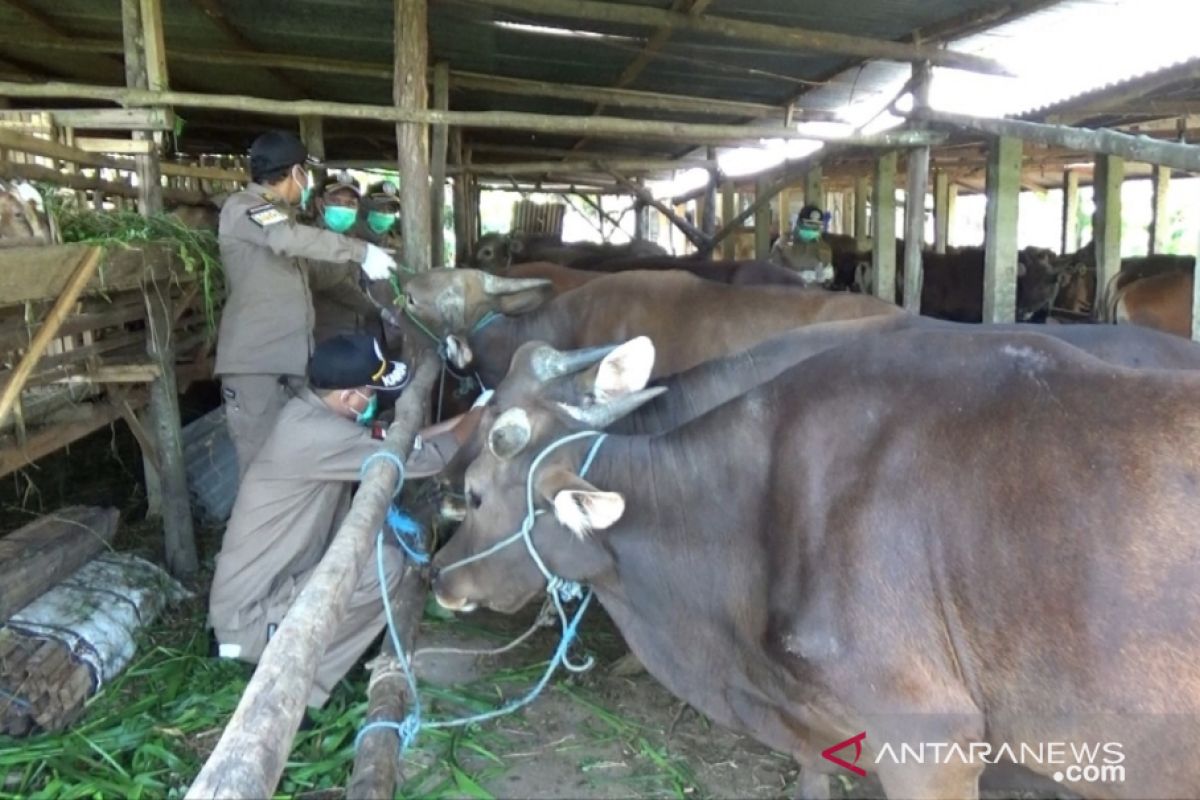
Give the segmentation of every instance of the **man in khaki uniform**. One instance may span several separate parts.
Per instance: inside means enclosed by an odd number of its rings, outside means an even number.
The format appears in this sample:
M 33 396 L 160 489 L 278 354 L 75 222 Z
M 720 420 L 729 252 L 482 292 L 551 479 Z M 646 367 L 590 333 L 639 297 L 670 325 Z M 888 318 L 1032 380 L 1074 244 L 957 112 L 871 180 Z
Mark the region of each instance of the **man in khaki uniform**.
M 352 238 L 298 223 L 294 217 L 309 189 L 309 178 L 303 166 L 309 162 L 305 148 L 292 133 L 270 132 L 256 139 L 249 154 L 253 182 L 244 190 L 231 195 L 222 206 L 219 227 L 219 244 L 229 290 L 219 329 L 215 373 L 221 380 L 227 421 L 242 475 L 264 440 L 284 403 L 302 384 L 305 366 L 313 346 L 313 309 L 310 289 L 301 259 L 340 263 L 359 263 L 371 279 L 386 278 L 396 262 L 380 248 Z
M 366 296 L 361 271 L 356 263 L 306 262 L 309 285 L 313 294 L 314 316 L 314 341 L 319 342 L 338 333 L 361 332 L 378 333 L 381 310 Z M 349 173 L 341 172 L 327 178 L 315 200 L 316 224 L 327 230 L 370 241 L 361 234 L 360 195 L 357 183 Z M 380 296 L 389 296 L 392 292 L 388 291 Z
M 317 345 L 309 365 L 307 386 L 284 406 L 273 429 L 244 476 L 217 559 L 209 603 L 209 624 L 213 627 L 221 656 L 256 662 L 272 634 L 318 564 L 350 506 L 352 492 L 366 458 L 380 450 L 381 429 L 369 426 L 377 392 L 400 392 L 409 380 L 406 364 L 385 360 L 373 336 L 341 335 Z M 344 620 L 321 661 L 308 705 L 319 707 L 384 627 L 385 619 L 374 558 L 354 588 Z M 422 432 L 422 446 L 413 452 L 406 465 L 407 479 L 437 474 L 458 448 L 453 421 Z M 389 592 L 394 591 L 403 561 L 397 547 L 390 540 L 383 553 Z
M 822 238 L 824 223 L 824 214 L 817 206 L 808 204 L 800 211 L 789 241 L 782 237 L 773 246 L 769 261 L 794 269 L 813 284 L 824 283 L 832 279 L 832 249 Z

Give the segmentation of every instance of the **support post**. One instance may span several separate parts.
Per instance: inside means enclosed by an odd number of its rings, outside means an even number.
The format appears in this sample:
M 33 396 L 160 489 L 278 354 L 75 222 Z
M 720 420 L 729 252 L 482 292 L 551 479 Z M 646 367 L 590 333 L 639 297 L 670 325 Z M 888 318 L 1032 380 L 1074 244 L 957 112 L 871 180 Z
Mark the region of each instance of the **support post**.
M 442 124 L 433 126 L 432 138 L 430 206 L 431 210 L 431 244 L 432 254 L 431 263 L 434 269 L 445 266 L 444 218 L 446 169 L 448 142 L 448 126 Z M 449 104 L 449 65 L 445 62 L 440 62 L 434 67 L 433 84 L 434 95 L 433 100 L 434 108 L 439 111 L 447 111 Z
M 620 185 L 632 193 L 641 201 L 657 209 L 665 216 L 701 251 L 709 249 L 711 240 L 684 219 L 668 205 L 657 199 L 646 189 L 623 175 L 613 170 L 606 170 Z
M 396 129 L 402 205 L 402 231 L 405 265 L 417 271 L 429 270 L 431 262 L 431 222 L 429 184 L 429 138 L 427 125 L 416 123 L 399 123 Z M 426 111 L 428 104 L 426 76 L 428 57 L 427 24 L 427 0 L 395 0 L 395 37 L 393 97 L 396 109 L 407 111 Z
M 454 179 L 452 192 L 455 236 L 455 260 L 457 265 L 461 266 L 467 263 L 470 255 L 469 210 L 470 196 L 468 188 L 471 177 L 464 172 L 457 175 Z M 451 131 L 449 148 L 451 157 L 456 165 L 461 165 L 463 158 L 463 137 L 461 128 L 456 128 Z
M 771 209 L 769 201 L 759 203 L 765 199 L 769 188 L 765 178 L 759 177 L 756 182 L 756 203 L 758 207 L 755 213 L 755 257 L 760 260 L 768 258 L 770 252 L 770 237 Z
M 873 236 L 872 265 L 874 292 L 877 297 L 894 303 L 896 298 L 895 185 L 898 157 L 896 152 L 890 152 L 879 157 L 876 163 L 873 193 Z
M 1167 209 L 1168 198 L 1172 171 L 1170 167 L 1154 166 L 1152 173 L 1152 213 L 1149 231 L 1148 253 L 1152 255 L 1163 252 L 1168 242 L 1168 233 L 1166 229 L 1168 224 Z
M 299 116 L 299 128 L 301 140 L 310 155 L 323 163 L 326 157 L 322 118 L 314 115 Z M 326 178 L 328 174 L 324 168 L 319 168 L 314 171 L 315 180 L 319 186 Z
M 1022 144 L 1020 140 L 1009 137 L 998 137 L 991 142 L 988 158 L 986 179 L 985 252 L 983 314 L 983 323 L 1010 323 L 1015 322 L 1018 260 L 1017 239 Z
M 939 170 L 935 176 L 935 199 L 934 206 L 935 228 L 935 251 L 939 254 L 945 254 L 947 250 L 952 217 L 957 196 L 957 185 L 951 183 L 947 172 Z
M 121 0 L 126 86 L 132 89 L 148 89 L 154 91 L 166 91 L 169 87 L 163 39 L 161 0 Z M 163 199 L 162 178 L 157 146 L 156 134 L 149 131 L 134 131 L 132 135 L 135 141 L 153 141 L 155 145 L 149 154 L 135 156 L 136 170 L 139 185 L 138 209 L 144 216 L 163 212 Z
M 322 558 L 263 651 L 259 663 L 217 745 L 186 794 L 189 800 L 208 798 L 271 797 L 284 768 L 325 648 L 342 620 L 361 572 L 373 568 L 373 549 L 399 477 L 396 465 L 387 459 L 376 459 L 367 467 L 349 511 Z M 380 448 L 403 460 L 407 458 L 415 436 L 424 419 L 430 394 L 439 371 L 433 358 L 421 360 L 411 386 L 397 403 L 396 418 Z
M 1200 280 L 1196 274 L 1196 270 L 1193 267 L 1192 321 L 1191 337 L 1194 342 L 1200 342 Z M 1200 253 L 1200 246 L 1198 246 L 1197 253 Z
M 1124 160 L 1118 156 L 1098 155 L 1095 160 L 1094 177 L 1095 209 L 1093 217 L 1093 237 L 1095 248 L 1097 275 L 1097 298 L 1102 297 L 1107 290 L 1113 277 L 1119 273 L 1121 265 L 1121 221 L 1122 217 L 1121 192 L 1124 175 Z
M 707 237 L 711 239 L 716 230 L 716 207 L 717 187 L 719 180 L 718 169 L 714 166 L 709 168 L 709 180 L 703 198 L 702 212 L 700 218 L 701 232 Z M 709 146 L 707 150 L 707 161 L 716 163 L 716 148 Z M 710 251 L 703 256 L 707 259 L 713 258 Z
M 198 565 L 183 449 L 181 422 L 175 371 L 175 349 L 173 343 L 173 316 L 169 284 L 161 285 L 152 279 L 144 287 L 147 309 L 147 353 L 159 369 L 159 376 L 151 383 L 149 406 L 152 431 L 159 463 L 158 477 L 164 533 L 166 562 L 171 573 L 177 576 L 190 576 L 196 572 Z
M 854 199 L 854 234 L 856 242 L 856 251 L 865 252 L 870 246 L 871 233 L 868 224 L 868 203 L 870 199 L 871 185 L 871 180 L 869 176 L 863 175 L 855 178 Z
M 919 147 L 909 151 L 906 166 L 905 240 L 904 272 L 904 308 L 914 314 L 920 314 L 923 275 L 923 254 L 925 234 L 925 206 L 931 155 L 930 147 Z M 927 61 L 912 65 L 912 91 L 914 106 L 918 108 L 928 108 L 931 68 Z
M 1063 189 L 1062 231 L 1061 253 L 1066 254 L 1079 249 L 1078 228 L 1076 221 L 1078 206 L 1079 174 L 1071 169 L 1064 172 Z
M 825 209 L 822 183 L 823 185 L 823 174 L 820 166 L 815 166 L 805 173 L 804 180 L 804 203 L 818 206 L 824 211 L 829 209 Z
M 727 179 L 722 186 L 722 226 L 728 224 L 734 217 L 736 213 L 736 196 L 734 183 Z M 722 243 L 722 256 L 724 260 L 734 261 L 736 257 L 736 234 L 726 238 Z

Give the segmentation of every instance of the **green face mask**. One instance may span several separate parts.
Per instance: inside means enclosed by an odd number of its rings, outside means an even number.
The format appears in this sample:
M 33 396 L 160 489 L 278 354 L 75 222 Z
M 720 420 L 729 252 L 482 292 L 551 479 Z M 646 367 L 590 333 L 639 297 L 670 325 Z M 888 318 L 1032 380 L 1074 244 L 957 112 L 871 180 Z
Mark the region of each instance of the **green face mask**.
M 330 230 L 337 233 L 344 233 L 352 228 L 358 217 L 357 209 L 341 206 L 326 206 L 323 213 L 324 224 Z
M 807 242 L 817 241 L 820 237 L 820 232 L 818 229 L 806 228 L 798 228 L 797 232 L 799 240 Z
M 370 211 L 367 216 L 368 227 L 375 233 L 381 235 L 391 230 L 396 222 L 396 216 L 394 213 L 375 211 Z
M 370 425 L 375 418 L 377 413 L 378 399 L 378 395 L 372 395 L 363 410 L 356 415 L 356 421 L 359 425 L 366 426 Z

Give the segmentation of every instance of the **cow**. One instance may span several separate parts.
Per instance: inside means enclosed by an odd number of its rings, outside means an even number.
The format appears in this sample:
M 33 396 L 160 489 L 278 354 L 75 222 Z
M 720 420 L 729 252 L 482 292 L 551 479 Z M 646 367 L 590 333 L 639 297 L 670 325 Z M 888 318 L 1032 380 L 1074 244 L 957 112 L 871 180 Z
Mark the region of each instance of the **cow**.
M 55 237 L 48 219 L 44 212 L 41 196 L 31 185 L 23 183 L 10 183 L 0 180 L 0 247 L 33 246 L 54 243 Z
M 510 277 L 546 277 L 554 282 L 559 293 L 602 275 L 636 271 L 656 271 L 679 270 L 715 282 L 738 286 L 767 285 L 808 286 L 809 282 L 797 272 L 763 261 L 712 261 L 683 257 L 615 259 L 590 266 L 586 269 L 566 268 L 546 262 L 536 262 L 511 266 L 504 274 Z M 571 270 L 567 273 L 557 272 L 555 268 Z
M 563 243 L 560 237 L 549 234 L 528 234 L 517 231 L 506 234 L 493 233 L 482 236 L 476 246 L 470 266 L 495 274 L 502 274 L 512 265 L 526 262 L 545 261 L 571 267 L 582 268 L 601 261 L 622 257 L 665 256 L 667 252 L 656 244 L 642 240 L 636 240 L 620 245 L 585 242 Z
M 1097 303 L 1096 270 L 1094 242 L 1090 242 L 1076 252 L 1059 257 L 1055 261 L 1056 268 L 1065 274 L 1063 285 L 1055 301 L 1055 308 L 1079 314 L 1088 314 L 1092 319 L 1100 321 L 1113 321 L 1114 295 L 1131 282 L 1145 278 L 1169 273 L 1182 272 L 1192 273 L 1195 266 L 1195 257 L 1184 255 L 1160 254 L 1123 258 L 1119 271 L 1105 290 L 1105 296 Z
M 488 433 L 488 449 L 468 469 L 466 519 L 433 560 L 433 592 L 442 607 L 463 612 L 482 606 L 508 614 L 563 580 L 589 586 L 646 668 L 673 693 L 710 717 L 798 760 L 800 797 L 829 797 L 828 774 L 872 770 L 889 797 L 974 798 L 985 762 L 1021 752 L 1023 765 L 1085 796 L 1169 798 L 1200 794 L 1200 592 L 1200 492 L 1199 375 L 1117 368 L 1043 335 L 911 331 L 866 339 L 806 360 L 775 379 L 667 434 L 560 441 L 567 433 L 602 430 L 662 392 L 649 387 L 655 348 L 637 337 L 604 357 L 585 380 L 569 373 L 547 380 L 527 403 L 500 409 Z M 1071 744 L 1089 746 L 1124 765 L 1124 782 L 1086 783 L 1052 757 L 1025 757 L 1023 747 L 1071 753 Z M 514 363 L 555 362 L 563 355 L 531 343 Z M 959 757 L 936 758 L 925 743 L 958 748 Z M 927 753 L 922 761 L 900 757 L 906 748 Z M 1090 435 L 1078 435 L 1079 415 L 1088 416 Z
M 1110 301 L 1111 316 L 1105 320 L 1120 325 L 1137 325 L 1191 339 L 1193 325 L 1192 314 L 1194 281 L 1192 272 L 1180 272 L 1176 271 L 1152 275 L 1128 282 L 1116 289 Z
M 554 299 L 550 280 L 510 279 L 466 268 L 426 271 L 406 281 L 407 311 L 447 342 L 447 358 L 459 369 L 475 368 L 485 386 L 495 386 L 503 378 L 516 347 L 531 339 L 543 339 L 558 347 L 579 347 L 606 343 L 638 332 L 654 336 L 660 343 L 659 375 L 677 372 L 713 357 L 737 351 L 785 329 L 819 322 L 905 313 L 893 305 L 871 297 L 809 289 L 753 286 L 737 287 L 725 286 L 677 271 L 624 273 L 604 276 Z

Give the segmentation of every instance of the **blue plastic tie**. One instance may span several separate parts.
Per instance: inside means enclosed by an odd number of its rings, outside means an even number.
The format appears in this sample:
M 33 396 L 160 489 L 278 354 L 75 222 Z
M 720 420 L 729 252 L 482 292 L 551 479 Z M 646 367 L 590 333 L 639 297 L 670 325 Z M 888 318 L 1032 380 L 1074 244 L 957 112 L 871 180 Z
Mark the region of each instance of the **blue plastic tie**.
M 393 493 L 393 497 L 398 496 L 403 486 L 405 479 L 405 465 L 403 460 L 396 454 L 388 450 L 382 448 L 367 457 L 363 462 L 360 472 L 360 479 L 365 477 L 368 468 L 375 460 L 383 460 L 388 461 L 395 465 L 398 471 L 398 476 L 395 489 Z
M 387 512 L 386 523 L 392 531 L 397 542 L 412 562 L 416 564 L 428 564 L 431 558 L 424 550 L 421 537 L 422 529 L 420 523 L 404 511 L 396 506 L 390 506 Z

